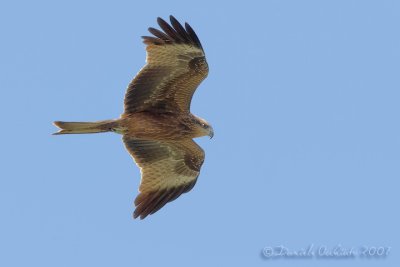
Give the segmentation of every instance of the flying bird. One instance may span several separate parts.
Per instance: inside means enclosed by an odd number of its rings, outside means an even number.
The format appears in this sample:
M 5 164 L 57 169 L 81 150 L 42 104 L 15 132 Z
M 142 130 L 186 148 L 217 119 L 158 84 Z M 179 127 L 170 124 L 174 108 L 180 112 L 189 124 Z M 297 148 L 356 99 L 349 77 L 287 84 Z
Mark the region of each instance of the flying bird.
M 120 134 L 127 150 L 133 158 L 141 172 L 141 180 L 139 188 L 139 193 L 135 199 L 135 210 L 132 217 L 143 219 L 147 216 L 156 212 L 169 202 L 174 200 L 194 187 L 200 172 L 205 156 L 203 149 L 193 141 L 193 138 L 208 136 L 212 138 L 214 134 L 213 129 L 207 121 L 190 113 L 190 106 L 193 94 L 199 85 L 207 76 L 209 70 L 204 51 L 199 39 L 191 26 L 187 22 L 183 26 L 171 15 L 169 24 L 161 18 L 156 19 L 162 30 L 149 27 L 149 32 L 154 36 L 143 36 L 143 41 L 146 46 L 146 63 L 129 85 L 126 92 L 124 102 L 124 113 L 117 119 L 92 122 L 71 122 L 55 121 L 54 125 L 61 129 L 54 135 L 111 132 Z

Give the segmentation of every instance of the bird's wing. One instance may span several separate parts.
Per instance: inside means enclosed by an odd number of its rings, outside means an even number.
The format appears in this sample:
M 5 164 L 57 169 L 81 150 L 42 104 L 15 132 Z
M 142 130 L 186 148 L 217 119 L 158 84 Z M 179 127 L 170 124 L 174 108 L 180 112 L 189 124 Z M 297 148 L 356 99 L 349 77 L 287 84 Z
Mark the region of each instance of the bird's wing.
M 152 141 L 135 139 L 124 135 L 123 139 L 125 146 L 134 159 L 136 163 L 140 168 L 142 177 L 139 189 L 139 193 L 134 202 L 136 207 L 134 214 L 134 218 L 140 217 L 142 219 L 149 215 L 154 213 L 160 209 L 167 203 L 174 200 L 182 194 L 191 190 L 195 184 L 205 157 L 203 149 L 190 139 L 182 141 L 174 142 Z
M 149 28 L 149 32 L 154 35 L 153 37 L 143 36 L 143 42 L 147 45 L 146 49 L 147 53 L 146 61 L 147 63 L 140 71 L 129 85 L 125 96 L 124 105 L 124 114 L 128 114 L 143 111 L 170 112 L 188 112 L 190 108 L 191 99 L 197 87 L 206 77 L 208 73 L 208 66 L 202 46 L 197 36 L 189 24 L 185 23 L 185 28 L 172 16 L 170 16 L 171 26 L 161 18 L 157 20 L 159 25 L 163 31 L 158 30 L 153 28 Z

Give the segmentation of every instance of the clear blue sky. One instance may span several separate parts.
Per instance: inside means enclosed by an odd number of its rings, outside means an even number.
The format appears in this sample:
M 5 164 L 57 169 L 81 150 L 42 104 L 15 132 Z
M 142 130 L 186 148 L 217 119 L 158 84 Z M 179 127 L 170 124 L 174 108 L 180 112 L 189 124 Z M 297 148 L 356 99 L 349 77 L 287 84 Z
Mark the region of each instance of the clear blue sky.
M 311 266 L 400 266 L 399 210 L 400 146 L 400 15 L 400 1 L 280 1 L 109 1 L 3 1 L 0 5 L 0 114 L 1 118 L 0 239 L 0 266 L 297 266 L 302 263 Z M 206 150 L 206 160 L 195 188 L 144 221 L 132 219 L 133 204 L 140 178 L 139 171 L 123 147 L 120 136 L 115 134 L 52 136 L 54 120 L 97 120 L 120 116 L 126 86 L 145 62 L 145 51 L 140 36 L 146 35 L 148 26 L 156 26 L 157 15 L 166 18 L 171 14 L 191 24 L 202 41 L 210 67 L 210 74 L 196 93 L 192 105 L 192 112 L 210 121 L 215 131 L 214 139 L 203 138 L 196 141 Z M 275 260 L 262 258 L 261 251 L 264 247 L 282 245 L 294 250 L 311 245 L 332 247 L 339 244 L 345 247 L 388 246 L 393 248 L 386 258 Z

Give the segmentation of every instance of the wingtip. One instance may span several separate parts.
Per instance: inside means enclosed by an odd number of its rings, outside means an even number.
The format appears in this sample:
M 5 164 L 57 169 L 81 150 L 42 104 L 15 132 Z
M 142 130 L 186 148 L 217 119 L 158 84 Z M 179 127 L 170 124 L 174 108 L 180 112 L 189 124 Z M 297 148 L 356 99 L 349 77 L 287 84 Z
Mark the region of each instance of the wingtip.
M 139 218 L 141 220 L 145 219 L 147 216 L 148 215 L 142 214 L 137 213 L 136 209 L 134 213 L 133 211 L 132 217 L 133 215 L 133 219 L 135 219 Z
M 161 30 L 156 29 L 152 27 L 149 27 L 148 30 L 154 37 L 142 37 L 145 44 L 148 45 L 154 44 L 159 45 L 179 43 L 185 43 L 193 45 L 203 50 L 199 39 L 191 26 L 186 21 L 183 25 L 172 15 L 169 16 L 170 24 L 160 17 L 157 17 L 157 22 L 161 29 Z
M 175 20 L 176 21 L 178 20 L 172 15 L 170 15 L 169 18 L 171 22 Z
M 157 21 L 159 25 L 161 23 L 159 22 L 164 22 L 165 20 L 163 18 L 159 17 L 157 17 Z

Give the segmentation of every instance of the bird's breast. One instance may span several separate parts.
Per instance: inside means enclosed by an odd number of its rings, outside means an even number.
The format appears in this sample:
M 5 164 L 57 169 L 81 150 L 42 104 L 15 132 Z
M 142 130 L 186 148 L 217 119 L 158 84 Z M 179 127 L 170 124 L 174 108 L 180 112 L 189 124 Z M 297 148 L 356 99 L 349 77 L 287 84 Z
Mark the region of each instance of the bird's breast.
M 126 134 L 132 137 L 140 139 L 153 140 L 177 140 L 181 139 L 192 138 L 193 133 L 191 125 L 190 120 L 181 115 L 171 114 L 158 114 L 143 112 L 133 114 L 128 117 L 122 119 L 123 124 L 127 130 Z

